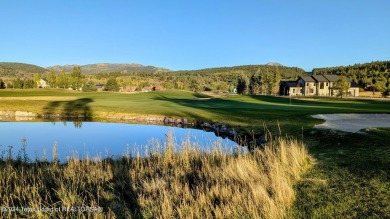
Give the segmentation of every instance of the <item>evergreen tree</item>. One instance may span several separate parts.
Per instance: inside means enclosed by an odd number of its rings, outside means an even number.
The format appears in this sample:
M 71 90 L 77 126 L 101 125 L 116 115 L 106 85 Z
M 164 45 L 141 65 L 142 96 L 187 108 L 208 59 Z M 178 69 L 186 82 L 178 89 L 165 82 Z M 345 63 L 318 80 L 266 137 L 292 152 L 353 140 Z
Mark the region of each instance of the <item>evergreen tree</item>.
M 275 80 L 274 74 L 270 73 L 267 68 L 266 70 L 262 76 L 262 82 L 261 80 L 262 86 L 262 94 L 268 95 L 273 93 L 274 80 Z
M 256 74 L 252 75 L 250 79 L 249 90 L 250 94 L 255 95 L 260 94 L 261 90 L 261 75 L 259 74 Z
M 275 95 L 277 95 L 279 93 L 279 89 L 281 77 L 280 73 L 276 72 L 273 74 L 272 81 L 272 91 L 271 93 Z
M 3 80 L 4 79 L 0 79 L 0 89 L 5 89 L 5 84 Z
M 248 93 L 249 80 L 248 79 L 246 75 L 242 74 L 238 77 L 237 86 L 237 92 L 238 94 L 242 94 L 247 95 Z
M 116 78 L 112 77 L 108 79 L 105 86 L 105 91 L 119 91 L 119 86 L 117 82 Z
M 0 89 L 5 89 L 5 83 L 1 78 L 0 81 Z

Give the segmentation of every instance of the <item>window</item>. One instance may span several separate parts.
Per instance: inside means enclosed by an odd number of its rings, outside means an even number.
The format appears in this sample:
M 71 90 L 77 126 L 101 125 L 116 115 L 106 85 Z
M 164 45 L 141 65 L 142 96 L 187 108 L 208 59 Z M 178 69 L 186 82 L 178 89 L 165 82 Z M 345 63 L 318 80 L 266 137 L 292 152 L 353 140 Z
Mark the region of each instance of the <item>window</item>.
M 296 88 L 292 89 L 292 93 L 295 94 L 295 89 Z
M 328 83 L 326 83 L 326 86 L 328 86 Z
M 320 85 L 320 89 L 324 89 L 324 82 L 321 82 Z

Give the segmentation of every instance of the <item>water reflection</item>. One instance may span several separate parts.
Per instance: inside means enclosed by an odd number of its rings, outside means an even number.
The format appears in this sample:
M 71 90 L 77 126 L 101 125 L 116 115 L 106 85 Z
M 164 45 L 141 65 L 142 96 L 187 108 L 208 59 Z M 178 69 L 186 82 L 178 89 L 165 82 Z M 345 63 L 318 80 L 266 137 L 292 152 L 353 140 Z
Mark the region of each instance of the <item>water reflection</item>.
M 0 122 L 0 143 L 1 145 L 0 150 L 4 152 L 3 159 L 12 150 L 12 156 L 16 157 L 21 148 L 21 139 L 25 137 L 25 151 L 31 159 L 48 160 L 53 160 L 53 156 L 57 153 L 59 161 L 66 161 L 67 157 L 71 157 L 75 156 L 82 158 L 87 156 L 92 157 L 99 157 L 103 159 L 108 157 L 131 156 L 146 156 L 157 146 L 163 146 L 166 139 L 166 135 L 172 132 L 174 137 L 176 147 L 180 149 L 184 142 L 190 142 L 187 144 L 196 145 L 201 149 L 207 151 L 211 151 L 214 144 L 218 146 L 227 153 L 233 153 L 237 147 L 241 148 L 233 141 L 216 137 L 214 133 L 195 129 L 189 129 L 152 125 L 129 124 L 94 122 L 83 121 L 72 121 L 73 125 L 69 125 L 68 121 L 56 122 Z M 10 149 L 6 146 L 14 147 Z M 56 152 L 52 153 L 55 148 Z

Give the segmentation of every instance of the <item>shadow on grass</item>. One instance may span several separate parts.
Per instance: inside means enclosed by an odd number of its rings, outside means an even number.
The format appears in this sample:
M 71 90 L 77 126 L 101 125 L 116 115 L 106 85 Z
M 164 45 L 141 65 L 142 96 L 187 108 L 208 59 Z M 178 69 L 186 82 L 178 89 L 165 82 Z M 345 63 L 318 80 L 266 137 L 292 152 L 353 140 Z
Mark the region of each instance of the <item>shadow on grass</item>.
M 116 218 L 143 218 L 141 211 L 141 207 L 138 201 L 138 195 L 133 188 L 133 182 L 129 174 L 129 169 L 132 164 L 133 160 L 125 157 L 120 160 L 115 160 L 107 159 L 103 162 L 111 163 L 113 176 L 111 186 L 110 186 L 113 190 L 113 194 L 116 200 L 111 204 L 110 208 L 114 213 Z
M 315 155 L 318 161 L 316 168 L 312 169 L 296 187 L 297 195 L 292 211 L 294 218 L 390 218 L 390 177 L 390 146 L 388 142 L 390 135 L 390 129 L 386 128 L 379 129 L 372 129 L 364 133 L 350 133 L 336 132 L 328 130 L 317 130 L 305 133 L 307 143 L 310 147 L 310 152 Z
M 154 100 L 170 102 L 188 108 L 180 113 L 193 119 L 224 123 L 235 126 L 237 124 L 248 131 L 256 130 L 259 133 L 263 132 L 265 128 L 279 132 L 278 124 L 282 129 L 288 133 L 293 132 L 301 135 L 302 128 L 310 128 L 319 121 L 310 117 L 311 114 L 314 114 L 311 109 L 305 106 L 293 105 L 288 105 L 288 99 L 275 97 L 259 96 L 244 96 L 241 98 L 212 98 L 207 100 L 179 98 L 173 98 L 162 95 L 153 98 Z M 321 112 L 326 112 L 326 109 L 320 108 Z M 315 104 L 311 103 L 310 104 L 315 106 Z
M 82 121 L 88 118 L 92 117 L 92 111 L 89 104 L 95 101 L 90 98 L 82 98 L 70 101 L 54 101 L 49 103 L 44 109 L 44 113 L 43 117 L 50 119 L 56 119 L 61 118 L 59 119 L 67 120 L 71 119 L 76 127 L 82 127 Z

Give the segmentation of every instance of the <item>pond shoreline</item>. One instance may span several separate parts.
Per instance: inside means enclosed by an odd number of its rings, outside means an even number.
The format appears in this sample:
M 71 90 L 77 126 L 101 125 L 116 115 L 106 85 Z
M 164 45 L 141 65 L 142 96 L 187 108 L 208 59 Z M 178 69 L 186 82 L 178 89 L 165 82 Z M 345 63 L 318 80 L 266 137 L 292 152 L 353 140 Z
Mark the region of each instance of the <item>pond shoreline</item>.
M 242 146 L 248 146 L 253 147 L 260 146 L 267 141 L 259 135 L 252 136 L 247 133 L 240 133 L 235 130 L 235 128 L 228 125 L 217 122 L 190 119 L 155 115 L 142 115 L 118 114 L 102 113 L 97 116 L 88 117 L 83 115 L 73 115 L 51 114 L 46 114 L 40 115 L 37 113 L 25 111 L 0 111 L 0 121 L 32 121 L 40 119 L 52 121 L 53 120 L 63 121 L 65 120 L 82 122 L 83 121 L 98 121 L 121 122 L 136 124 L 145 124 L 169 126 L 185 128 L 194 128 L 209 132 L 214 132 L 216 136 L 219 136 L 224 138 L 228 138 Z

